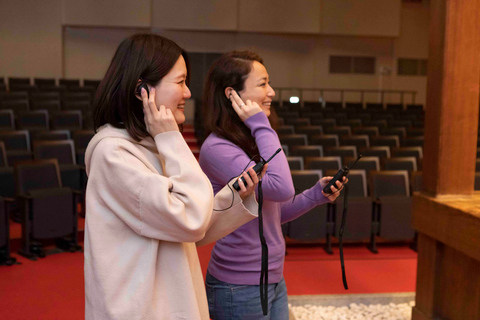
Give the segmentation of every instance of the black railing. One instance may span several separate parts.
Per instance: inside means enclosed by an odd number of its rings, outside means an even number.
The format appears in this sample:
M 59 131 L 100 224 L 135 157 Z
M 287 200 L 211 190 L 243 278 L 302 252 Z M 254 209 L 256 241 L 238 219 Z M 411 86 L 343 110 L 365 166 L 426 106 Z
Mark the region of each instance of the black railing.
M 411 104 L 415 104 L 415 98 L 418 91 L 406 90 L 386 90 L 364 89 L 341 89 L 319 88 L 306 88 L 282 87 L 280 88 L 274 88 L 277 94 L 277 98 L 281 106 L 283 106 L 283 98 L 282 93 L 286 91 L 291 92 L 297 92 L 300 100 L 299 104 L 303 107 L 305 100 L 303 96 L 305 92 L 319 92 L 319 98 L 322 98 L 322 101 L 325 101 L 324 97 L 325 93 L 339 93 L 340 102 L 341 102 L 343 107 L 345 104 L 345 93 L 360 93 L 360 102 L 365 106 L 365 94 L 370 93 L 375 93 L 380 95 L 380 103 L 383 105 L 385 102 L 385 95 L 391 95 L 391 94 L 400 96 L 400 104 L 405 105 L 405 96 L 411 95 Z

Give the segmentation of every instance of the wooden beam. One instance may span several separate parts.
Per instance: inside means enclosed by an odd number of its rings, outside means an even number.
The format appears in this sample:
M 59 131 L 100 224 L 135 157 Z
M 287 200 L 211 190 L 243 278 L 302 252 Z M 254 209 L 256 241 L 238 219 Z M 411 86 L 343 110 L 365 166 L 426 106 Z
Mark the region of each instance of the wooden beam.
M 435 195 L 462 194 L 467 195 L 472 194 L 474 187 L 474 177 L 477 142 L 479 102 L 480 62 L 480 1 L 474 0 L 431 0 L 431 7 L 426 114 L 423 171 L 424 190 Z

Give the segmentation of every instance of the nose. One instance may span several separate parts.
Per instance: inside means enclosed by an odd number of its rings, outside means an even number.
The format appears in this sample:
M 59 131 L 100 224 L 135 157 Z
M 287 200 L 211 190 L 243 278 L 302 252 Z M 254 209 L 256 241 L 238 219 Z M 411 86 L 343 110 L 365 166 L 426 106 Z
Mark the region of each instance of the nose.
M 185 99 L 189 99 L 191 96 L 191 92 L 189 88 L 187 87 L 189 86 L 185 86 L 185 91 L 184 89 L 183 95 Z
M 275 96 L 275 92 L 274 90 L 270 85 L 269 83 L 268 85 L 268 89 L 267 94 L 269 97 L 273 97 Z

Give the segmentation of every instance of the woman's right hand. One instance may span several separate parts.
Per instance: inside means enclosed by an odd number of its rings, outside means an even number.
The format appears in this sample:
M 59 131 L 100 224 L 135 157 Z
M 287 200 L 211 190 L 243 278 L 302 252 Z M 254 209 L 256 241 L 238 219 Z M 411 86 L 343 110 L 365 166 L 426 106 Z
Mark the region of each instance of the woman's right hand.
M 144 119 L 147 131 L 153 138 L 158 134 L 170 131 L 180 131 L 171 110 L 162 105 L 157 109 L 155 102 L 155 88 L 152 86 L 149 90 L 149 97 L 143 87 L 141 90 L 142 101 L 143 103 Z
M 258 104 L 247 99 L 245 104 L 243 101 L 239 96 L 235 90 L 232 90 L 230 95 L 230 99 L 232 103 L 232 106 L 243 122 L 251 116 L 260 112 L 262 112 L 262 110 Z
M 253 169 L 253 166 L 251 167 L 240 176 L 238 178 L 238 184 L 240 188 L 238 192 L 242 200 L 244 199 L 254 192 L 255 188 L 261 179 L 262 179 L 266 172 L 268 167 L 268 163 L 266 164 L 265 164 L 262 170 L 258 176 L 257 175 Z M 245 178 L 246 186 L 241 179 L 243 176 L 244 180 Z M 246 173 L 248 172 L 249 174 Z

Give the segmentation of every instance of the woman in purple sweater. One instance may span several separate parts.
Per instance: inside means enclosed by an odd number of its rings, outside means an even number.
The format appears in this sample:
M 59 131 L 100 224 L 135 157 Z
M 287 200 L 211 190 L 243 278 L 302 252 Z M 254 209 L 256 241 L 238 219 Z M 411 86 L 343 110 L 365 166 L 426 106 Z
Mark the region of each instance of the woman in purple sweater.
M 268 248 L 268 305 L 267 310 L 262 310 L 259 286 L 262 256 L 258 219 L 254 219 L 227 236 L 217 241 L 212 251 L 206 281 L 210 315 L 212 319 L 272 319 L 277 320 L 288 319 L 288 306 L 286 285 L 283 276 L 285 245 L 281 225 L 298 217 L 315 207 L 335 200 L 339 193 L 337 188 L 332 186 L 333 195 L 326 195 L 322 190 L 333 177 L 323 177 L 311 188 L 298 195 L 293 200 L 295 190 L 285 153 L 281 152 L 269 162 L 268 170 L 262 180 L 263 202 L 263 232 Z M 230 179 L 239 175 L 249 164 L 252 158 L 255 162 L 260 161 L 260 156 L 267 160 L 281 146 L 280 142 L 269 121 L 271 103 L 275 93 L 269 83 L 269 76 L 261 58 L 257 54 L 248 51 L 234 52 L 225 54 L 213 63 L 207 75 L 203 98 L 203 112 L 205 129 L 208 136 L 201 147 L 199 162 L 201 167 L 211 181 L 214 191 L 219 191 Z M 341 189 L 341 183 L 337 181 L 337 187 Z M 264 316 L 264 311 L 268 311 L 268 315 Z

